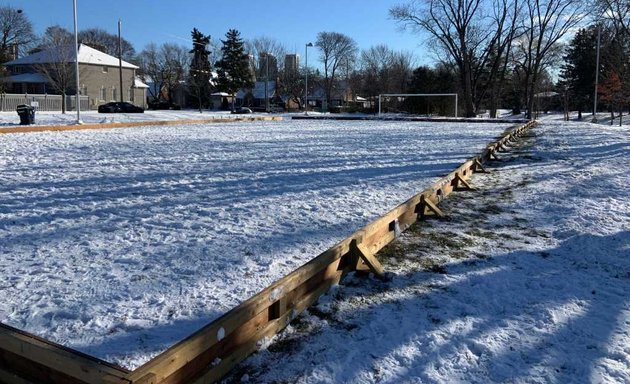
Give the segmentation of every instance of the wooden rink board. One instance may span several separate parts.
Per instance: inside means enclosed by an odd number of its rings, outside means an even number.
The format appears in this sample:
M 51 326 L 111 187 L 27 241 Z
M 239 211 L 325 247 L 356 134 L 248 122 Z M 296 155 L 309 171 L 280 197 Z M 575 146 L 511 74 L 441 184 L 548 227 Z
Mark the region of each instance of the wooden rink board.
M 95 123 L 68 125 L 46 125 L 20 126 L 9 128 L 0 128 L 0 134 L 19 133 L 26 133 L 52 131 L 96 130 L 97 129 L 129 128 L 145 126 L 166 126 L 190 124 L 207 124 L 224 123 L 243 122 L 266 121 L 281 121 L 285 118 L 281 116 L 253 116 L 243 117 L 245 116 L 233 117 L 217 119 L 208 119 L 172 120 L 152 121 L 120 122 L 110 123 Z
M 130 371 L 0 323 L 0 382 L 13 383 L 153 383 L 211 383 L 220 379 L 261 345 L 263 341 L 281 331 L 297 316 L 342 279 L 346 273 L 356 270 L 371 270 L 378 274 L 380 265 L 374 255 L 416 221 L 427 216 L 440 215 L 438 203 L 455 190 L 469 188 L 467 180 L 498 152 L 516 140 L 536 122 L 531 121 L 512 129 L 486 147 L 481 154 L 466 161 L 456 169 L 419 193 L 349 236 L 302 266 L 269 286 L 225 314 L 138 368 Z

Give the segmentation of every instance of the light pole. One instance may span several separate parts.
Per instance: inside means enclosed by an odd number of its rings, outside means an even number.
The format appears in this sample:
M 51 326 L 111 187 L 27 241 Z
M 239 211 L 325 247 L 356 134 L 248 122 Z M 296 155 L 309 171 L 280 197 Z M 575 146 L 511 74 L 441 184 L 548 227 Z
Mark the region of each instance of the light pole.
M 77 1 L 73 0 L 74 31 L 75 43 L 74 42 L 75 54 L 75 59 L 76 89 L 75 93 L 76 97 L 76 107 L 77 115 L 76 124 L 82 124 L 80 117 L 80 101 L 79 92 L 80 86 L 79 71 L 79 63 L 78 58 L 79 52 L 78 41 L 77 18 Z
M 265 73 L 266 71 L 265 80 L 265 110 L 268 114 L 269 112 L 269 103 L 268 90 L 269 70 L 269 52 L 265 53 Z
M 309 42 L 305 46 L 305 113 L 307 116 L 308 112 L 308 49 L 309 47 L 313 47 L 313 44 Z
M 122 63 L 122 50 L 121 29 L 121 24 L 122 22 L 120 18 L 118 21 L 118 43 L 119 65 L 119 77 L 120 97 L 120 101 L 124 103 L 123 88 L 123 84 Z
M 601 29 L 601 23 L 598 23 L 597 36 L 596 60 L 595 77 L 594 103 L 593 116 L 592 123 L 598 123 L 597 114 L 597 107 L 598 91 L 599 69 L 600 51 Z

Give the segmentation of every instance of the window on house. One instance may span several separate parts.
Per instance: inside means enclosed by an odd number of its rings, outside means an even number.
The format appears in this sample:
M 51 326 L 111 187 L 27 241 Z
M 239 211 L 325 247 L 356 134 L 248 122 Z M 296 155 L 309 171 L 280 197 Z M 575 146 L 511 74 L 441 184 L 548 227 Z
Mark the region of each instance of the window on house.
M 104 73 L 108 73 L 108 69 L 110 69 L 106 66 L 103 66 L 102 68 L 102 72 Z
M 105 101 L 106 99 L 107 101 L 107 91 L 104 86 L 103 88 L 102 86 L 101 91 L 101 100 Z
M 117 89 L 114 87 L 112 87 L 112 100 L 118 100 L 117 93 Z
M 84 83 L 83 85 L 82 83 L 80 91 L 80 95 L 87 95 L 87 87 Z
M 128 99 L 131 103 L 132 102 L 134 101 L 134 95 L 133 88 L 129 88 L 128 93 Z

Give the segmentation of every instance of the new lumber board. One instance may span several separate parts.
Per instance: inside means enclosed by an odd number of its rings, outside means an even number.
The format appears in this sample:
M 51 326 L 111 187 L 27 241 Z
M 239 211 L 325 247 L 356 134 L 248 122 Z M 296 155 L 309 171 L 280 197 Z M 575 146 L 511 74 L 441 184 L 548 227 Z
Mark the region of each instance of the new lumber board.
M 166 126 L 190 124 L 204 124 L 227 123 L 242 122 L 265 121 L 282 121 L 284 118 L 280 116 L 252 116 L 250 117 L 234 117 L 222 119 L 193 119 L 158 121 L 141 121 L 127 122 L 105 123 L 93 123 L 73 125 L 53 125 L 47 126 L 45 125 L 21 126 L 9 128 L 0 128 L 0 134 L 19 133 L 27 133 L 51 131 L 65 131 L 88 130 L 123 128 L 130 128 L 148 126 Z
M 40 380 L 47 382 L 46 377 L 60 379 L 52 382 L 89 383 L 129 383 L 125 376 L 130 372 L 122 368 L 96 358 L 46 340 L 9 326 L 0 323 L 0 368 L 16 375 L 36 382 Z

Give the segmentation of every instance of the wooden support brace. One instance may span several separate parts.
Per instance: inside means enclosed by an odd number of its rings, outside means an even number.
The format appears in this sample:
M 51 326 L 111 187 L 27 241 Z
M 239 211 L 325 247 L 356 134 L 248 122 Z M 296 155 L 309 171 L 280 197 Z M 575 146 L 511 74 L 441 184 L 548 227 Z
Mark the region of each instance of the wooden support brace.
M 431 213 L 441 218 L 445 216 L 441 210 L 429 199 L 426 199 L 423 194 L 419 203 L 421 210 L 420 215 L 425 216 L 427 212 L 427 210 Z
M 465 180 L 458 174 L 456 174 L 455 177 L 455 187 L 456 189 L 465 190 L 474 190 L 474 188 Z
M 353 240 L 351 244 L 351 249 L 358 257 L 361 260 L 365 263 L 371 272 L 378 276 L 382 276 L 384 272 L 383 268 L 379 261 L 374 255 L 364 244 L 356 242 L 358 240 Z
M 477 172 L 488 173 L 488 172 L 483 166 L 479 160 L 480 159 L 475 159 L 474 162 L 473 168 L 473 172 Z

